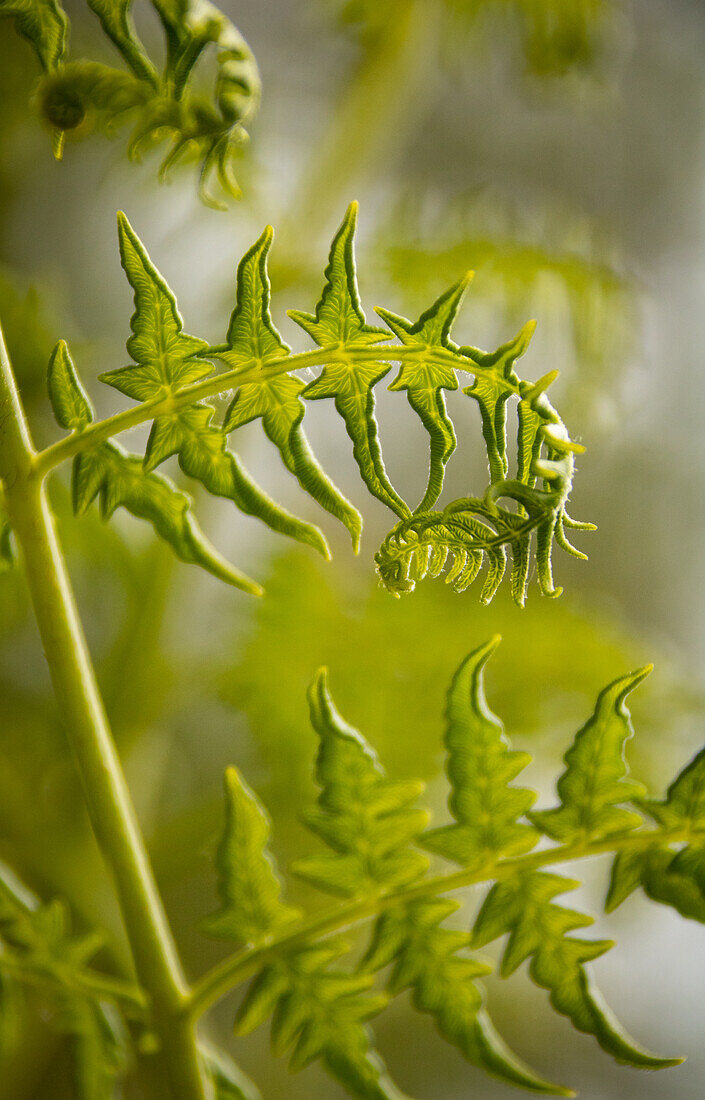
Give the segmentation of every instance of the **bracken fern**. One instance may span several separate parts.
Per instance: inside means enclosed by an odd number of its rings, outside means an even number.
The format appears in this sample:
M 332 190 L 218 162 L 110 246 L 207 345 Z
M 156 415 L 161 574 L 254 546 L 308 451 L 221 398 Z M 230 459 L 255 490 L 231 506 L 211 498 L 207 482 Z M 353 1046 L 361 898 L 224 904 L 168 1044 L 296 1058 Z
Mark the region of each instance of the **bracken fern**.
M 127 346 L 134 363 L 100 375 L 103 381 L 141 404 L 97 424 L 65 343 L 57 345 L 49 367 L 49 392 L 57 421 L 73 434 L 39 455 L 38 466 L 43 473 L 73 455 L 73 505 L 79 514 L 98 496 L 106 518 L 120 506 L 149 521 L 180 557 L 249 592 L 260 592 L 259 586 L 227 563 L 205 538 L 191 513 L 189 498 L 154 469 L 175 454 L 183 473 L 273 529 L 330 556 L 327 541 L 320 528 L 287 512 L 256 484 L 229 443 L 229 437 L 241 426 L 257 419 L 302 489 L 347 528 L 357 552 L 363 518 L 321 468 L 303 432 L 307 401 L 331 399 L 344 423 L 364 485 L 394 514 L 395 524 L 374 557 L 381 582 L 395 596 L 411 591 L 420 579 L 446 571 L 446 582 L 462 592 L 486 566 L 480 598 L 489 603 L 500 584 L 511 552 L 511 592 L 516 603 L 524 605 L 535 537 L 535 565 L 541 592 L 552 597 L 560 593 L 552 578 L 553 545 L 584 558 L 566 539 L 565 527 L 593 528 L 571 520 L 566 511 L 579 444 L 574 442 L 545 394 L 557 371 L 533 383 L 519 378 L 515 363 L 527 351 L 534 323 L 492 354 L 454 343 L 449 333 L 470 276 L 443 293 L 415 323 L 381 308 L 377 312 L 388 328 L 368 325 L 359 297 L 354 252 L 356 204 L 352 203 L 332 244 L 323 291 L 313 314 L 290 309 L 289 314 L 315 341 L 316 347 L 293 355 L 271 320 L 267 259 L 273 232 L 268 227 L 239 263 L 235 304 L 224 344 L 212 345 L 185 332 L 175 298 L 122 213 L 118 218 L 121 262 L 134 292 L 135 310 Z M 385 467 L 375 411 L 375 388 L 397 363 L 399 369 L 388 389 L 405 394 L 429 436 L 428 483 L 413 509 L 392 485 Z M 483 493 L 436 507 L 456 439 L 444 392 L 459 389 L 459 375 L 474 378 L 463 390 L 479 407 L 491 481 Z M 111 437 L 146 420 L 153 422 L 144 456 L 127 454 Z M 511 475 L 507 443 L 507 404 L 517 400 L 518 432 L 515 477 Z M 235 390 L 222 424 L 207 398 Z M 296 371 L 320 367 L 319 377 L 305 382 Z M 216 374 L 214 361 L 226 368 Z

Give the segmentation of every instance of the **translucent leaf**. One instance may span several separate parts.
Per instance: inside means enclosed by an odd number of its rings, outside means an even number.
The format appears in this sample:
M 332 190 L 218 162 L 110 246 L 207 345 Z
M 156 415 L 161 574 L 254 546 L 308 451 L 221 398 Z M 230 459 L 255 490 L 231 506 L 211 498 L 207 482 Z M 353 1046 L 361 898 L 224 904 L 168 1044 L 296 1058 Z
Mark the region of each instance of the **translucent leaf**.
M 394 963 L 388 985 L 394 995 L 412 989 L 414 1008 L 432 1015 L 442 1036 L 458 1048 L 470 1063 L 509 1083 L 540 1094 L 572 1096 L 572 1091 L 553 1084 L 539 1077 L 508 1049 L 494 1028 L 485 1008 L 485 992 L 478 980 L 490 972 L 491 967 L 466 954 L 459 954 L 469 946 L 469 936 L 465 933 L 440 927 L 444 920 L 460 907 L 454 900 L 434 898 L 412 902 L 404 907 L 387 911 L 377 921 L 370 947 L 361 965 L 363 969 L 377 970 Z
M 420 842 L 427 849 L 470 868 L 481 867 L 503 856 L 518 855 L 530 850 L 536 842 L 536 832 L 532 827 L 520 821 L 534 802 L 536 795 L 532 790 L 510 786 L 511 782 L 531 760 L 528 754 L 510 750 L 501 722 L 488 708 L 484 690 L 484 666 L 501 640 L 497 637 L 470 654 L 461 665 L 454 677 L 447 695 L 445 746 L 448 752 L 447 771 L 452 790 L 449 806 L 456 823 L 427 832 Z
M 324 1069 L 360 1100 L 405 1100 L 403 1095 L 390 1080 L 383 1063 L 372 1047 L 370 1030 L 364 1025 L 385 1007 L 388 998 L 368 992 L 372 979 L 366 975 L 351 974 L 333 965 L 347 950 L 347 945 L 337 938 L 316 946 L 295 950 L 265 968 L 252 982 L 238 1011 L 235 1028 L 237 1034 L 247 1034 L 272 1015 L 272 1045 L 275 1054 L 282 1055 L 291 1049 L 290 1070 L 297 1071 L 319 1059 Z
M 237 456 L 227 449 L 227 439 L 224 431 L 212 424 L 214 409 L 202 403 L 183 407 L 170 416 L 159 417 L 154 421 L 145 456 L 145 470 L 152 470 L 172 454 L 178 454 L 180 466 L 186 474 L 200 481 L 211 494 L 232 500 L 241 511 L 259 519 L 273 530 L 313 547 L 326 558 L 330 557 L 328 544 L 319 528 L 294 516 L 278 504 L 261 489 L 245 470 Z
M 169 394 L 212 373 L 212 366 L 195 356 L 207 346 L 206 342 L 183 332 L 183 324 L 174 295 L 151 261 L 145 249 L 122 212 L 118 216 L 118 232 L 122 266 L 134 291 L 135 311 L 131 320 L 132 335 L 128 338 L 127 349 L 136 364 L 101 374 L 100 379 L 135 400 L 143 401 Z
M 280 901 L 281 887 L 274 862 L 267 847 L 271 829 L 265 810 L 235 768 L 227 768 L 225 776 L 226 816 L 224 831 L 218 850 L 219 892 L 223 908 L 202 922 L 202 929 L 212 935 L 238 941 L 244 944 L 257 944 L 298 914 Z
M 561 805 L 555 809 L 531 813 L 531 819 L 543 833 L 560 842 L 597 839 L 642 825 L 642 817 L 620 805 L 643 795 L 644 787 L 629 777 L 625 756 L 625 743 L 633 734 L 630 712 L 625 704 L 626 696 L 651 672 L 651 665 L 627 676 L 616 680 L 601 692 L 593 715 L 576 736 L 573 744 L 565 755 L 566 769 L 558 781 L 557 787 Z
M 325 274 L 326 282 L 314 315 L 292 309 L 288 315 L 307 332 L 320 347 L 341 348 L 340 355 L 333 350 L 319 377 L 305 388 L 304 396 L 307 400 L 333 397 L 336 409 L 344 421 L 362 477 L 370 492 L 401 517 L 409 514 L 409 509 L 391 485 L 384 466 L 375 415 L 374 386 L 390 371 L 390 365 L 382 361 L 355 358 L 355 348 L 366 349 L 389 338 L 385 330 L 368 325 L 359 298 L 354 252 L 354 236 L 358 204 L 352 203 L 333 241 Z
M 361 516 L 323 471 L 311 449 L 302 427 L 305 406 L 300 397 L 306 384 L 292 374 L 268 372 L 266 367 L 288 355 L 290 349 L 282 340 L 273 323 L 270 312 L 270 287 L 267 269 L 267 257 L 272 239 L 272 229 L 268 227 L 238 265 L 236 306 L 231 317 L 226 344 L 208 349 L 207 355 L 218 358 L 231 370 L 254 367 L 261 373 L 256 381 L 246 383 L 238 388 L 225 418 L 224 429 L 227 433 L 260 417 L 267 436 L 278 449 L 286 467 L 296 477 L 300 484 L 319 504 L 342 522 L 350 530 L 356 552 L 362 527 Z
M 590 941 L 569 936 L 568 933 L 591 924 L 592 918 L 553 904 L 553 897 L 581 885 L 576 881 L 552 874 L 528 871 L 518 873 L 491 888 L 476 920 L 472 935 L 473 946 L 481 947 L 507 933 L 509 937 L 501 962 L 501 973 L 505 978 L 530 958 L 530 974 L 533 981 L 550 992 L 551 1003 L 556 1011 L 568 1017 L 577 1029 L 594 1035 L 601 1047 L 619 1062 L 645 1069 L 657 1069 L 679 1064 L 681 1059 L 664 1059 L 643 1049 L 623 1030 L 603 1001 L 585 969 L 586 964 L 602 955 L 614 945 L 610 940 Z
M 103 518 L 109 518 L 118 507 L 123 506 L 136 517 L 149 521 L 158 535 L 166 541 L 182 561 L 198 565 L 225 582 L 254 595 L 262 595 L 262 588 L 228 563 L 205 538 L 191 513 L 191 499 L 176 488 L 170 480 L 158 474 L 144 472 L 141 457 L 126 452 L 115 443 L 106 443 L 94 449 L 81 452 L 74 461 L 72 484 L 74 507 L 77 514 L 82 514 L 99 494 Z
M 31 43 L 45 72 L 51 72 L 59 68 L 65 57 L 68 43 L 68 20 L 62 5 L 56 0 L 0 0 L 0 16 L 7 15 L 13 17 L 17 31 Z
M 325 670 L 320 670 L 309 691 L 310 718 L 320 740 L 316 766 L 316 780 L 321 790 L 316 809 L 305 814 L 306 824 L 333 850 L 333 854 L 318 855 L 298 860 L 294 866 L 295 872 L 328 892 L 342 896 L 364 896 L 370 891 L 401 886 L 418 878 L 428 867 L 427 858 L 409 846 L 427 824 L 428 814 L 412 807 L 423 789 L 423 784 L 413 782 L 397 783 L 389 781 L 376 756 L 358 732 L 346 723 L 336 710 L 328 691 Z
M 506 447 L 506 404 L 519 380 L 514 370 L 515 361 L 526 352 L 537 323 L 531 320 L 515 338 L 491 353 L 484 353 L 472 348 L 460 349 L 481 369 L 476 373 L 474 382 L 462 391 L 477 400 L 481 413 L 483 433 L 487 449 L 491 481 L 496 482 L 506 477 L 509 469 Z
M 401 364 L 397 376 L 388 388 L 393 391 L 406 390 L 409 403 L 422 421 L 430 437 L 430 464 L 427 490 L 416 511 L 422 511 L 433 506 L 442 491 L 445 467 L 456 446 L 455 430 L 447 413 L 443 389 L 456 390 L 458 385 L 454 366 L 441 359 L 439 353 L 456 351 L 457 347 L 450 339 L 451 327 L 471 277 L 468 275 L 438 298 L 421 316 L 415 324 L 380 307 L 376 311 L 398 338 L 403 346 L 421 348 L 422 353 L 417 360 L 411 360 Z M 459 356 L 459 367 L 464 368 Z
M 47 379 L 49 395 L 55 417 L 60 426 L 70 431 L 82 431 L 93 419 L 93 410 L 89 399 L 82 386 L 66 343 L 62 340 L 58 342 L 53 351 L 49 362 Z

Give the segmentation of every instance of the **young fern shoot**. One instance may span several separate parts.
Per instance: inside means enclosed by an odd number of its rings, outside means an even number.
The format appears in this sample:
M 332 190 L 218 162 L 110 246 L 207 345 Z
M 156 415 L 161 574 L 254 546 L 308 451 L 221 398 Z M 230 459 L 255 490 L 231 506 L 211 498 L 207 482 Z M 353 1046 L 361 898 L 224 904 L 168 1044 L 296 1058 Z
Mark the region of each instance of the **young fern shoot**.
M 330 556 L 322 529 L 289 513 L 258 486 L 228 442 L 238 428 L 257 419 L 304 492 L 347 528 L 357 552 L 363 525 L 360 514 L 323 470 L 305 436 L 303 425 L 308 400 L 331 399 L 344 423 L 363 483 L 394 515 L 394 525 L 374 557 L 381 582 L 395 596 L 408 592 L 425 576 L 436 577 L 447 568 L 446 582 L 462 593 L 486 566 L 480 599 L 489 603 L 500 585 L 511 553 L 511 592 L 517 604 L 524 605 L 535 538 L 535 564 L 540 590 L 551 597 L 561 593 L 552 580 L 553 545 L 584 558 L 565 538 L 565 527 L 593 528 L 569 519 L 566 510 L 579 445 L 573 441 L 545 393 L 556 373 L 533 383 L 520 379 L 514 365 L 527 349 L 534 324 L 492 354 L 454 344 L 449 332 L 470 278 L 466 276 L 438 298 L 415 324 L 384 309 L 377 310 L 387 329 L 368 324 L 359 298 L 354 251 L 357 206 L 352 203 L 332 244 L 322 294 L 313 315 L 290 309 L 289 314 L 312 338 L 317 346 L 293 355 L 272 322 L 267 261 L 273 232 L 268 227 L 239 263 L 236 282 L 236 301 L 224 343 L 217 346 L 185 333 L 175 298 L 122 213 L 118 220 L 121 262 L 134 292 L 135 310 L 127 346 L 133 364 L 103 373 L 100 379 L 140 404 L 96 423 L 65 344 L 56 348 L 50 370 L 50 393 L 57 420 L 73 434 L 40 454 L 35 463 L 42 476 L 67 457 L 73 457 L 73 500 L 79 514 L 99 495 L 105 517 L 121 506 L 150 522 L 181 559 L 196 564 L 245 591 L 257 592 L 260 586 L 226 563 L 197 527 L 188 498 L 154 470 L 173 455 L 186 475 L 272 529 Z M 384 462 L 375 411 L 376 389 L 395 363 L 399 369 L 388 389 L 405 392 L 429 437 L 429 474 L 418 505 L 412 510 L 391 483 Z M 480 408 L 490 481 L 482 495 L 464 497 L 437 508 L 447 465 L 455 449 L 456 437 L 443 392 L 459 389 L 459 375 L 474 378 L 463 390 Z M 144 457 L 126 453 L 111 437 L 149 420 L 152 425 Z M 506 410 L 510 398 L 518 401 L 517 472 L 510 478 Z M 221 424 L 207 398 L 235 389 L 235 395 Z M 305 382 L 296 372 L 320 367 L 318 378 Z

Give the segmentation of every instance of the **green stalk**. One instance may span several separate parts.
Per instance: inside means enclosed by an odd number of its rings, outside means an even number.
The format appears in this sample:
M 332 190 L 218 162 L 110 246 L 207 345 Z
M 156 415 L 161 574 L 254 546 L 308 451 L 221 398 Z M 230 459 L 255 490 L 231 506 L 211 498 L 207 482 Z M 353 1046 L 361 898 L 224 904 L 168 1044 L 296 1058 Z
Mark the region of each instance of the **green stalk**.
M 82 451 L 91 449 L 113 437 L 158 417 L 172 414 L 180 409 L 243 385 L 279 376 L 297 370 L 351 360 L 358 362 L 376 361 L 393 363 L 410 362 L 422 358 L 431 363 L 467 371 L 474 376 L 482 375 L 487 369 L 468 358 L 466 367 L 453 353 L 441 348 L 433 349 L 432 355 L 424 346 L 379 345 L 348 349 L 343 345 L 336 344 L 299 353 L 271 361 L 263 366 L 255 358 L 233 369 L 185 386 L 167 397 L 157 397 L 90 424 L 80 432 L 75 432 L 33 455 L 33 468 L 36 476 L 43 477 L 54 468 Z M 502 381 L 507 392 L 520 397 L 519 387 L 507 379 Z
M 201 1068 L 194 1027 L 185 1013 L 189 992 L 156 884 L 125 779 L 108 724 L 42 480 L 35 473 L 35 452 L 4 341 L 0 330 L 0 471 L 8 513 L 22 553 L 28 585 L 62 720 L 82 778 L 86 802 L 97 841 L 113 876 L 139 982 L 151 1000 L 153 1025 L 160 1043 L 160 1057 L 175 1100 L 208 1100 L 212 1094 Z

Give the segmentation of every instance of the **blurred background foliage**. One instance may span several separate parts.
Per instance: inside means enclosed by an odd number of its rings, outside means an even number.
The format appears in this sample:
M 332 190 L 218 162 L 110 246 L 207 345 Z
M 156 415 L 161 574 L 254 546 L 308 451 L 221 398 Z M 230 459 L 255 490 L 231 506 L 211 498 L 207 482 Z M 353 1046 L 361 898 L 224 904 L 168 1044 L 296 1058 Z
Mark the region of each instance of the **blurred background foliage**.
M 222 767 L 235 761 L 272 811 L 277 854 L 286 862 L 309 844 L 297 818 L 309 793 L 314 739 L 306 718 L 305 689 L 317 666 L 326 663 L 341 711 L 375 744 L 392 775 L 424 777 L 441 816 L 445 797 L 439 754 L 443 691 L 461 656 L 498 630 L 505 638 L 489 674 L 489 698 L 519 746 L 536 754 L 531 778 L 547 797 L 560 755 L 608 679 L 653 659 L 658 670 L 632 702 L 638 736 L 630 752 L 636 774 L 655 789 L 702 743 L 705 624 L 701 591 L 703 463 L 704 179 L 705 10 L 697 0 L 227 0 L 221 5 L 251 43 L 262 70 L 265 97 L 238 175 L 245 197 L 223 214 L 200 206 L 188 168 L 167 188 L 156 185 L 156 162 L 124 166 L 119 151 L 99 136 L 67 145 L 64 163 L 55 164 L 31 100 L 36 68 L 31 50 L 0 21 L 0 312 L 37 440 L 54 439 L 45 393 L 45 365 L 56 338 L 68 337 L 85 381 L 124 362 L 131 302 L 117 259 L 113 213 L 123 207 L 178 295 L 188 330 L 221 340 L 232 301 L 235 263 L 266 221 L 278 230 L 272 261 L 275 316 L 288 340 L 297 339 L 283 308 L 311 308 L 321 284 L 328 240 L 350 198 L 361 199 L 360 267 L 363 299 L 413 316 L 469 266 L 477 272 L 455 338 L 481 347 L 495 346 L 533 315 L 540 325 L 526 365 L 534 377 L 559 367 L 556 399 L 573 433 L 587 444 L 574 491 L 575 513 L 600 525 L 589 541 L 590 563 L 560 562 L 561 600 L 532 599 L 522 613 L 501 597 L 488 609 L 434 581 L 397 602 L 376 587 L 371 554 L 385 531 L 381 506 L 361 499 L 346 441 L 323 408 L 309 409 L 310 435 L 324 465 L 365 512 L 367 530 L 359 560 L 333 531 L 334 562 L 322 564 L 196 492 L 201 519 L 233 561 L 267 583 L 264 601 L 248 599 L 177 563 L 128 517 L 107 528 L 94 516 L 72 520 L 64 474 L 51 489 L 102 687 L 188 970 L 197 974 L 221 952 L 195 926 L 214 905 L 213 850 L 220 822 Z M 107 929 L 104 964 L 126 966 L 127 954 L 112 893 L 89 830 L 20 578 L 0 576 L 0 852 L 40 894 L 67 898 L 78 926 Z M 677 1075 L 648 1077 L 612 1066 L 549 1011 L 522 980 L 490 985 L 493 1012 L 513 1043 L 556 1077 L 567 1076 L 592 1100 L 622 1097 L 694 1100 L 705 1092 L 701 990 L 705 971 L 698 929 L 636 899 L 600 925 L 623 942 L 596 971 L 609 999 L 642 1039 L 661 1050 L 691 1055 Z M 58 1036 L 39 993 L 0 986 L 0 1096 L 18 1100 L 68 1098 L 70 1042 Z M 380 1045 L 402 1087 L 429 1100 L 510 1096 L 448 1053 L 424 1022 L 398 1004 L 380 1027 Z M 233 1049 L 268 1098 L 339 1098 L 338 1089 L 312 1069 L 293 1079 L 268 1058 L 266 1037 L 258 1035 Z M 423 439 L 406 408 L 390 407 L 381 393 L 380 416 L 388 466 L 402 490 L 417 483 L 426 460 Z M 248 461 L 271 493 L 306 514 L 307 503 L 254 428 L 244 430 Z M 468 402 L 453 408 L 468 472 L 449 489 L 466 493 L 484 482 L 477 420 Z M 96 57 L 105 46 L 85 5 L 67 2 L 77 48 Z M 596 866 L 586 902 L 598 913 L 606 870 Z M 139 30 L 148 44 L 157 34 L 146 5 L 135 4 Z M 215 1014 L 214 1031 L 226 1043 L 230 1007 Z M 114 397 L 92 385 L 101 415 L 112 411 Z M 149 1097 L 149 1084 L 134 1078 L 129 1096 Z M 301 886 L 301 904 L 319 903 Z

